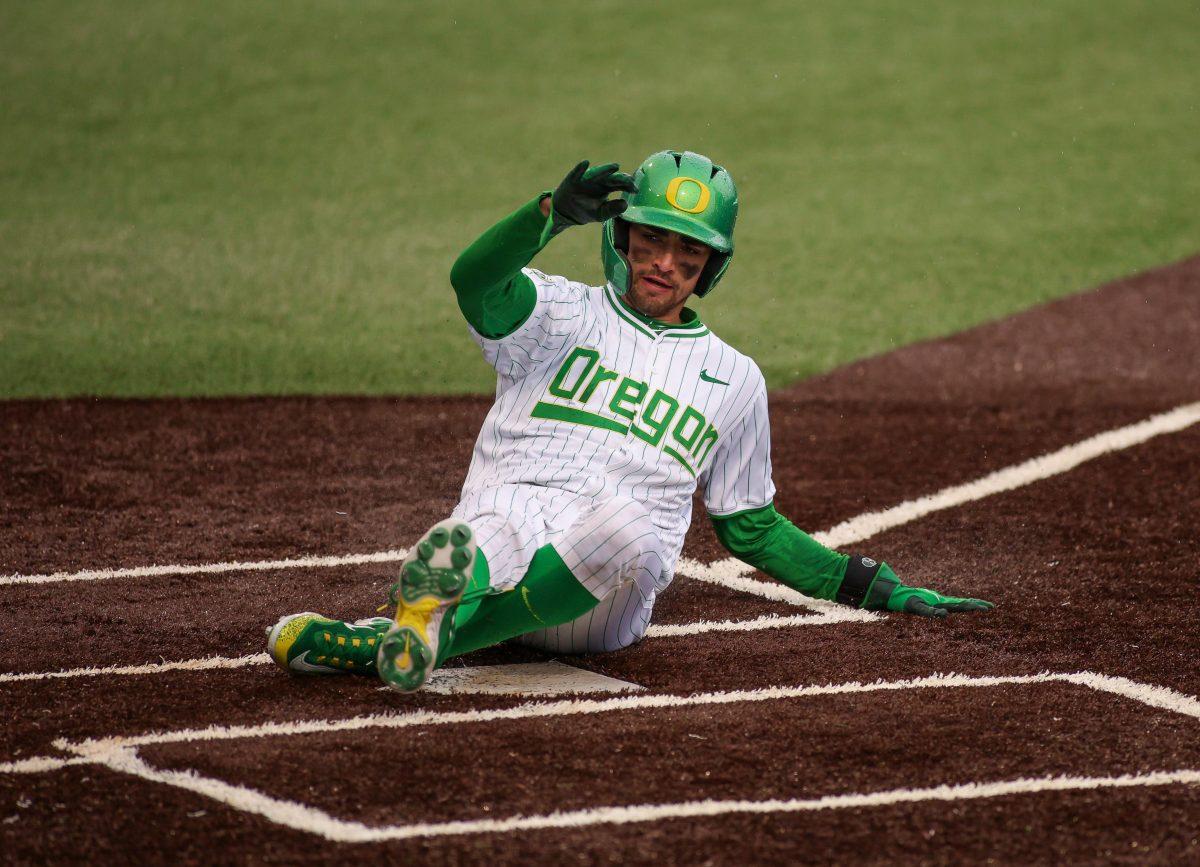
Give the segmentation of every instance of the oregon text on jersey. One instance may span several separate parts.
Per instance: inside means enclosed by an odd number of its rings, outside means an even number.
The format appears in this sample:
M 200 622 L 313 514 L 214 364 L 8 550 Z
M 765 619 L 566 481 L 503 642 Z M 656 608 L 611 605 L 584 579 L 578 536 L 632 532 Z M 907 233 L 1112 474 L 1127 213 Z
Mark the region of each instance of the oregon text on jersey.
M 658 388 L 648 396 L 649 385 L 603 366 L 597 349 L 577 347 L 570 352 L 546 389 L 550 396 L 586 406 L 599 392 L 599 399 L 594 401 L 597 410 L 606 410 L 612 415 L 559 402 L 541 400 L 532 408 L 531 417 L 585 425 L 624 434 L 632 434 L 650 445 L 659 447 L 694 476 L 719 438 L 718 431 L 700 411 L 689 405 L 681 407 L 679 400 Z M 617 380 L 615 388 L 600 389 L 601 384 Z

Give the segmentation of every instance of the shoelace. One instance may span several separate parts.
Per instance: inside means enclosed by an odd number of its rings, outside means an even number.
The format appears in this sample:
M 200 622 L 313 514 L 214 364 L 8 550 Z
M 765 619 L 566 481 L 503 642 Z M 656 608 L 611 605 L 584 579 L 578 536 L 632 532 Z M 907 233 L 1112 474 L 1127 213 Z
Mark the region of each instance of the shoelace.
M 323 656 L 317 657 L 314 662 L 341 668 L 366 668 L 374 665 L 378 642 L 381 633 L 369 627 L 357 627 L 346 623 L 342 628 L 332 626 L 323 628 L 319 633 L 318 642 L 324 651 Z

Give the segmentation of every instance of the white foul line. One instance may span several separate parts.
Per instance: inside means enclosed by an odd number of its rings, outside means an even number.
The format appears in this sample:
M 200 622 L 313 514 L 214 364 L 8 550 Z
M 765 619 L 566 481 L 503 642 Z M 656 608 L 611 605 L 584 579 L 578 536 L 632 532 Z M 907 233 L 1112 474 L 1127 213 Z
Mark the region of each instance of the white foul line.
M 117 665 L 42 672 L 0 673 L 0 683 L 32 681 L 51 679 L 109 675 L 123 676 L 153 674 L 174 671 L 198 671 L 218 669 L 232 669 L 270 663 L 271 659 L 266 652 L 238 657 L 210 657 L 179 661 L 134 665 Z
M 74 765 L 89 764 L 94 764 L 96 759 L 89 756 L 79 756 L 72 758 L 64 758 L 44 756 L 23 759 L 10 762 L 0 762 L 0 773 L 40 773 L 55 770 Z
M 1169 688 L 1137 682 L 1123 677 L 1086 672 L 1079 672 L 1063 677 L 1066 681 L 1133 700 L 1149 706 L 1174 712 L 1200 719 L 1200 700 Z
M 35 772 L 89 761 L 145 780 L 178 787 L 292 829 L 308 832 L 332 841 L 350 843 L 584 827 L 706 817 L 738 813 L 765 814 L 875 807 L 932 801 L 957 801 L 1035 793 L 1200 783 L 1200 771 L 1188 769 L 1110 776 L 1061 776 L 897 789 L 879 792 L 836 794 L 813 798 L 750 800 L 712 800 L 627 806 L 604 806 L 539 815 L 371 827 L 359 822 L 342 820 L 316 808 L 185 770 L 167 770 L 151 767 L 136 752 L 138 747 L 153 744 L 386 727 L 464 723 L 656 707 L 671 707 L 913 688 L 975 686 L 1060 682 L 1085 686 L 1200 719 L 1200 701 L 1170 689 L 1090 672 L 984 677 L 949 674 L 898 681 L 768 689 L 684 696 L 670 695 L 626 696 L 604 700 L 529 703 L 511 708 L 457 712 L 420 712 L 342 720 L 206 729 L 123 738 L 94 739 L 76 743 L 58 741 L 55 745 L 78 756 L 72 759 L 34 758 L 0 767 L 0 771 Z
M 973 676 L 950 673 L 904 680 L 797 686 L 679 695 L 671 694 L 629 695 L 600 699 L 572 699 L 549 702 L 533 701 L 505 708 L 459 711 L 422 710 L 409 712 L 365 715 L 337 720 L 322 719 L 229 726 L 216 725 L 203 728 L 86 739 L 79 742 L 57 739 L 53 746 L 85 758 L 71 759 L 40 757 L 0 764 L 0 772 L 35 772 L 93 760 L 111 751 L 161 744 L 203 742 L 363 730 L 377 728 L 393 729 L 417 726 L 442 726 L 644 709 L 667 708 L 780 700 L 813 696 L 946 687 L 987 687 L 1047 683 L 1071 683 L 1133 700 L 1149 706 L 1200 719 L 1200 700 L 1172 689 L 1133 681 L 1126 678 L 1086 672 L 999 676 Z
M 933 494 L 905 502 L 881 511 L 865 513 L 835 526 L 827 531 L 814 533 L 813 538 L 825 546 L 836 549 L 863 541 L 882 532 L 914 521 L 931 514 L 1024 486 L 1068 471 L 1089 460 L 1145 442 L 1157 436 L 1180 431 L 1200 422 L 1200 402 L 1179 407 L 1136 423 L 1099 434 L 1051 453 L 994 472 L 971 482 L 945 488 Z M 706 565 L 681 560 L 681 566 L 688 562 L 687 576 L 700 580 L 767 595 L 739 580 L 755 571 L 733 557 Z M 835 602 L 813 599 L 789 590 L 802 601 L 797 603 L 818 610 L 843 610 Z
M 352 731 L 377 728 L 396 729 L 417 726 L 460 725 L 508 720 L 569 716 L 632 710 L 705 706 L 771 701 L 817 696 L 928 688 L 981 687 L 1049 683 L 1071 683 L 1128 698 L 1151 706 L 1200 719 L 1200 700 L 1169 688 L 1137 683 L 1123 678 L 1088 672 L 1000 676 L 973 676 L 950 673 L 902 680 L 799 686 L 783 686 L 749 690 L 720 691 L 682 695 L 668 693 L 625 695 L 602 699 L 569 699 L 550 702 L 532 701 L 508 707 L 457 711 L 420 710 L 404 713 L 371 714 L 337 720 L 324 719 L 201 728 L 89 739 L 77 742 L 61 739 L 54 742 L 56 748 L 82 754 L 101 754 L 116 748 L 140 747 L 150 745 Z
M 541 815 L 519 815 L 506 819 L 473 819 L 376 827 L 336 818 L 320 809 L 285 800 L 189 771 L 166 771 L 146 764 L 132 749 L 113 749 L 97 763 L 153 783 L 167 783 L 297 831 L 304 831 L 337 843 L 370 843 L 406 839 L 554 829 L 578 829 L 595 825 L 624 825 L 671 819 L 689 819 L 736 813 L 793 813 L 856 808 L 881 807 L 926 801 L 961 801 L 1058 791 L 1128 788 L 1144 785 L 1200 784 L 1200 771 L 1187 770 L 1134 773 L 1113 777 L 1025 777 L 992 783 L 965 783 L 920 789 L 897 789 L 799 799 L 751 801 L 686 801 L 682 803 L 648 803 L 627 807 L 594 807 Z
M 1047 792 L 1200 783 L 1200 770 L 1180 770 L 1102 777 L 1057 777 L 1025 778 L 987 783 L 970 783 L 922 788 L 904 788 L 878 792 L 831 795 L 809 799 L 717 800 L 588 808 L 540 815 L 374 827 L 358 822 L 342 820 L 316 808 L 187 771 L 153 769 L 131 750 L 115 750 L 105 755 L 102 765 L 150 781 L 171 785 L 260 816 L 279 825 L 342 843 L 364 843 L 409 839 L 557 829 L 575 829 L 602 824 L 626 824 L 725 815 L 735 813 L 765 814 L 875 807 L 930 801 L 958 801 Z
M 1066 472 L 1089 460 L 1145 442 L 1157 436 L 1180 431 L 1200 422 L 1200 402 L 1181 406 L 1138 422 L 1098 434 L 1054 452 L 994 472 L 972 482 L 945 488 L 933 494 L 904 502 L 888 509 L 861 515 L 813 536 L 821 543 L 834 548 L 862 541 L 881 532 L 913 521 L 932 513 L 977 500 Z M 220 573 L 242 571 L 342 566 L 400 561 L 407 554 L 402 550 L 390 550 L 367 554 L 298 558 L 278 560 L 190 565 L 169 565 L 28 575 L 18 574 L 0 576 L 0 586 L 117 578 Z M 734 560 L 723 560 L 711 565 L 712 575 L 719 575 L 730 562 L 739 566 L 738 576 L 753 571 Z
M 826 625 L 851 621 L 860 621 L 859 617 L 842 617 L 827 612 L 802 615 L 764 615 L 753 619 L 740 621 L 698 621 L 693 623 L 652 625 L 646 630 L 645 639 L 685 636 L 711 632 L 735 632 L 817 625 Z M 846 609 L 849 614 L 867 613 Z
M 173 575 L 215 574 L 231 572 L 330 567 L 376 563 L 400 562 L 407 554 L 407 550 L 388 550 L 373 553 L 330 556 L 315 556 L 261 561 L 227 562 L 193 565 L 162 565 L 29 575 L 15 574 L 0 577 L 0 585 L 35 584 L 58 582 L 102 580 L 115 578 L 154 577 Z
M 877 512 L 863 514 L 816 535 L 817 540 L 829 547 L 836 548 L 857 542 L 933 513 L 1027 485 L 1068 471 L 1089 460 L 1137 445 L 1163 434 L 1178 432 L 1200 422 L 1200 402 L 1181 406 L 1133 424 L 1098 434 L 1054 452 L 999 470 L 969 483 L 945 488 L 935 493 Z

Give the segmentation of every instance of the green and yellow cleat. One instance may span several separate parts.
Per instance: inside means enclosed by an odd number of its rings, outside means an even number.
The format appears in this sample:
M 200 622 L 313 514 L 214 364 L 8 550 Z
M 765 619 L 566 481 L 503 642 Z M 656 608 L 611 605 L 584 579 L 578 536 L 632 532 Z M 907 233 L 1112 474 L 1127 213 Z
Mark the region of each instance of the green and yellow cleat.
M 386 684 L 402 692 L 414 692 L 423 685 L 437 664 L 439 647 L 446 646 L 452 638 L 454 611 L 469 583 L 476 555 L 476 544 L 473 531 L 467 523 L 456 519 L 448 519 L 433 526 L 413 548 L 401 567 L 399 580 L 392 588 L 391 601 L 397 604 L 395 622 L 379 644 L 376 668 L 379 676 Z
M 376 617 L 349 623 L 328 618 L 312 612 L 304 612 L 283 617 L 272 627 L 267 630 L 267 650 L 274 661 L 289 672 L 300 674 L 340 674 L 345 673 L 374 674 L 376 656 L 382 637 L 394 622 L 387 617 Z

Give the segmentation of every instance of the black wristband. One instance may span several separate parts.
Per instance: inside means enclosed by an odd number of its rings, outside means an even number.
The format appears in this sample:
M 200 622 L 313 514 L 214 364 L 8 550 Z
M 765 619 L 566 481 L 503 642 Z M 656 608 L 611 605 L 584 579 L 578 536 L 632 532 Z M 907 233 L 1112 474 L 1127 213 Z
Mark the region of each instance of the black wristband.
M 837 602 L 859 608 L 862 604 L 880 568 L 880 564 L 872 559 L 856 555 L 849 558 L 844 577 L 835 597 Z
M 893 592 L 901 583 L 889 566 L 885 563 L 881 563 L 864 601 L 860 607 L 866 610 L 883 610 L 887 608 L 888 602 Z
M 870 610 L 879 610 L 885 608 L 891 594 L 900 583 L 890 568 L 880 574 L 885 565 L 867 557 L 851 556 L 847 564 L 845 575 L 835 597 L 837 602 L 859 608 Z

